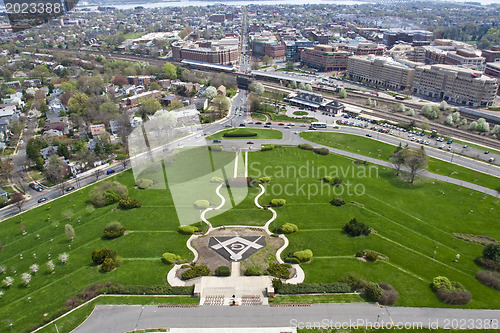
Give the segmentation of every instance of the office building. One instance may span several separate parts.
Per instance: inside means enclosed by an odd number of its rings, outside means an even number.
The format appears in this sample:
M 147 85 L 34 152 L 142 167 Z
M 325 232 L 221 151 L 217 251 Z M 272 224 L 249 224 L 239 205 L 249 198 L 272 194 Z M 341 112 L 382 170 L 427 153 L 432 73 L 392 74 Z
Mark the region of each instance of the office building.
M 345 70 L 347 67 L 347 60 L 350 53 L 344 50 L 340 50 L 336 47 L 331 46 L 327 45 L 317 45 L 311 48 L 306 48 L 301 51 L 300 56 L 301 62 L 306 65 L 324 72 Z

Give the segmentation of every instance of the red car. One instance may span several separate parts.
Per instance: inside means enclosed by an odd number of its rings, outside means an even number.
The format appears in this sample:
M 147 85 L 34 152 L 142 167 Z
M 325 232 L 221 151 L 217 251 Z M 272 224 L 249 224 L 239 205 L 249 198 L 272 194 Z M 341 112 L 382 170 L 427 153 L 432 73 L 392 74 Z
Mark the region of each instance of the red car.
M 284 123 L 280 123 L 277 125 L 281 126 L 284 126 Z
M 248 140 L 247 144 L 255 144 L 253 142 L 249 141 Z
M 259 125 L 263 124 L 261 123 L 263 122 L 257 122 L 254 124 Z

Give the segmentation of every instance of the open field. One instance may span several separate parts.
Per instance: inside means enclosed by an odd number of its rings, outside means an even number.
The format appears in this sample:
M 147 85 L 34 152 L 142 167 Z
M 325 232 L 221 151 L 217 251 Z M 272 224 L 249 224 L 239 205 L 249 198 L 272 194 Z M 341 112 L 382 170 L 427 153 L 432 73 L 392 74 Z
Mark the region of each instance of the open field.
M 399 292 L 398 306 L 426 306 L 445 307 L 430 290 L 429 283 L 437 275 L 444 275 L 463 284 L 474 296 L 469 308 L 500 308 L 500 297 L 491 297 L 499 292 L 483 286 L 473 278 L 479 269 L 472 260 L 481 254 L 482 246 L 464 242 L 453 237 L 452 232 L 485 235 L 500 239 L 498 212 L 500 205 L 497 199 L 450 184 L 421 179 L 413 186 L 395 178 L 390 168 L 355 165 L 352 160 L 336 155 L 324 156 L 291 147 L 250 153 L 249 176 L 256 178 L 266 175 L 272 178 L 259 202 L 264 205 L 274 198 L 285 198 L 286 206 L 275 208 L 279 216 L 270 229 L 287 222 L 295 223 L 300 229 L 297 233 L 289 235 L 290 244 L 283 254 L 308 248 L 314 252 L 313 261 L 302 265 L 306 274 L 306 282 L 335 282 L 351 271 L 369 280 L 391 283 Z M 7 269 L 0 277 L 13 276 L 15 281 L 11 288 L 2 288 L 4 294 L 0 301 L 0 332 L 12 323 L 17 332 L 26 332 L 62 313 L 64 301 L 78 293 L 88 285 L 110 281 L 126 285 L 166 285 L 165 277 L 170 267 L 160 261 L 163 252 L 173 252 L 191 261 L 192 253 L 184 246 L 188 237 L 177 232 L 179 224 L 170 191 L 159 186 L 145 190 L 135 189 L 132 171 L 127 171 L 112 178 L 129 187 L 129 195 L 144 204 L 140 209 L 118 210 L 115 205 L 94 209 L 88 202 L 90 187 L 75 192 L 16 217 L 1 222 L 0 237 L 3 247 L 0 253 L 0 264 Z M 270 211 L 256 209 L 252 201 L 260 189 L 250 187 L 248 196 L 234 208 L 217 216 L 206 214 L 213 225 L 264 225 L 272 215 Z M 116 250 L 123 259 L 123 266 L 109 273 L 103 273 L 91 261 L 91 250 L 104 247 Z M 188 175 L 182 167 L 193 159 L 189 150 L 175 158 L 179 165 L 167 166 L 170 181 L 182 182 L 185 177 L 196 179 L 206 171 L 202 165 L 195 164 Z M 341 233 L 341 227 L 354 216 L 377 231 L 366 237 L 351 238 Z M 102 230 L 111 221 L 120 221 L 127 229 L 127 234 L 114 240 L 102 239 Z M 388 261 L 364 262 L 356 259 L 353 254 L 367 248 L 388 256 Z M 213 152 L 212 161 L 215 168 L 230 163 L 235 153 Z M 34 262 L 40 266 L 27 288 L 21 285 L 21 276 Z M 344 182 L 337 189 L 319 180 L 335 171 Z M 73 226 L 77 237 L 71 242 L 65 237 L 64 226 L 67 222 Z M 333 207 L 328 201 L 340 195 L 348 203 L 341 207 Z M 147 173 L 149 179 L 161 181 L 164 173 L 162 169 Z M 51 275 L 46 265 L 50 255 L 56 264 L 55 273 Z M 67 264 L 58 263 L 57 256 L 64 251 L 70 255 Z M 206 198 L 217 205 L 221 200 L 211 192 Z M 453 262 L 457 253 L 461 255 L 459 262 Z M 230 209 L 231 200 L 225 200 Z M 200 195 L 189 202 L 206 196 Z
M 305 139 L 320 144 L 381 160 L 388 161 L 391 155 L 394 151 L 396 147 L 392 145 L 361 136 L 342 133 L 310 132 L 306 132 L 299 134 Z M 450 163 L 434 158 L 429 158 L 428 171 L 438 174 L 462 180 L 496 190 L 500 187 L 500 179 L 496 177 L 472 170 Z
M 227 129 L 223 130 L 206 137 L 207 140 L 212 140 L 235 139 L 245 139 L 249 140 L 258 139 L 282 139 L 283 135 L 281 131 L 276 130 L 272 129 L 263 129 L 249 128 L 240 127 L 236 128 Z M 252 136 L 230 137 L 225 137 L 224 134 L 229 133 L 236 131 L 240 131 L 243 130 L 246 132 L 252 132 L 257 134 L 256 136 Z

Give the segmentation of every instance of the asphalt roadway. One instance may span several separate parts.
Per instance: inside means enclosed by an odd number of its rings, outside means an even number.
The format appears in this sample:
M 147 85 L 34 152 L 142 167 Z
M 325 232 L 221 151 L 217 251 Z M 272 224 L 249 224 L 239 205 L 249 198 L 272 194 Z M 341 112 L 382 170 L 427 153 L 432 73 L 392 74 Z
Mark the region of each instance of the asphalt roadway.
M 254 332 L 259 332 L 258 328 L 265 327 L 284 327 L 297 328 L 312 327 L 325 328 L 329 327 L 336 328 L 376 327 L 445 328 L 471 329 L 498 328 L 500 317 L 500 310 L 449 309 L 423 308 L 383 307 L 376 304 L 358 303 L 349 304 L 316 304 L 311 306 L 291 307 L 245 306 L 228 307 L 212 306 L 202 306 L 195 308 L 169 308 L 150 305 L 98 305 L 88 319 L 73 332 L 78 333 L 93 333 L 97 332 L 120 333 L 141 329 L 158 328 L 234 328 L 233 332 L 238 332 L 238 328 L 256 328 Z

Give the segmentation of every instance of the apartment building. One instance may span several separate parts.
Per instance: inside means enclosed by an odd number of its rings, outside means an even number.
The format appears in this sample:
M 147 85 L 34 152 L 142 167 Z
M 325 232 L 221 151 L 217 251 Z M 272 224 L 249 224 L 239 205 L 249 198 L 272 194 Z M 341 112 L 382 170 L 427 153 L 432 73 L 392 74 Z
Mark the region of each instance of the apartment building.
M 378 55 L 385 55 L 386 51 L 386 46 L 384 45 L 371 42 L 359 42 L 353 41 L 339 47 L 355 55 L 371 55 L 369 54 Z
M 397 62 L 391 58 L 387 57 L 371 56 L 353 56 L 349 57 L 347 67 L 347 73 L 352 80 L 361 81 L 371 84 L 375 86 L 400 90 L 408 89 L 412 85 L 415 69 L 409 67 L 403 64 Z
M 384 31 L 383 36 L 383 42 L 389 49 L 398 42 L 405 42 L 411 44 L 417 41 L 425 41 L 433 39 L 433 33 L 428 31 L 408 30 L 387 30 L 389 31 Z
M 444 59 L 444 63 L 446 64 L 459 66 L 467 68 L 475 69 L 480 71 L 484 71 L 485 67 L 484 62 L 485 64 L 485 58 L 477 55 L 473 50 L 460 49 L 455 52 L 448 52 Z
M 498 84 L 497 80 L 485 75 L 478 71 L 465 68 L 461 68 L 450 65 L 437 64 L 417 67 L 415 71 L 412 90 L 415 93 L 438 99 L 442 99 L 454 103 L 469 106 L 492 106 L 498 89 Z
M 300 60 L 300 55 L 301 51 L 307 47 L 313 47 L 316 43 L 307 39 L 301 39 L 299 40 L 286 42 L 286 50 L 285 52 L 286 60 L 295 62 Z
M 189 60 L 226 65 L 232 65 L 237 63 L 240 51 L 239 44 L 239 40 L 236 38 L 225 38 L 217 41 L 202 41 L 194 42 L 178 41 L 172 44 L 172 53 L 174 61 L 181 61 L 185 59 Z
M 300 58 L 302 63 L 310 67 L 315 68 L 321 71 L 334 71 L 345 70 L 347 67 L 347 60 L 350 53 L 346 51 L 337 49 L 339 48 L 327 45 L 317 45 L 311 48 L 305 48 L 301 51 Z
M 286 46 L 278 41 L 273 33 L 265 31 L 260 34 L 254 34 L 251 38 L 252 51 L 253 55 L 260 56 L 268 56 L 274 59 L 279 58 L 285 57 L 286 51 Z
M 482 52 L 481 56 L 485 58 L 485 62 L 487 63 L 494 62 L 500 62 L 500 46 L 495 46 L 490 49 L 492 50 L 482 50 Z

